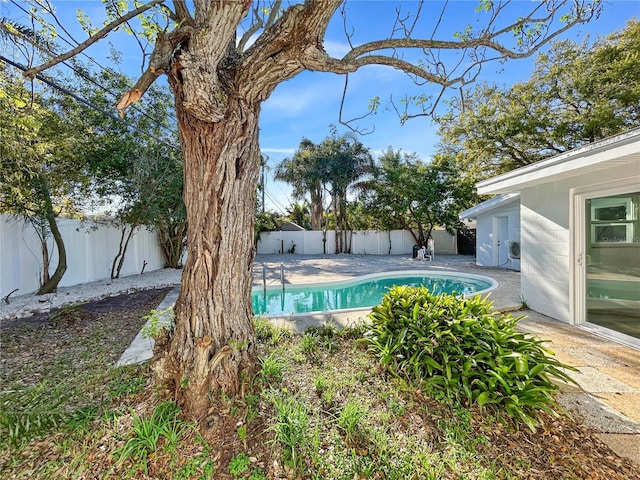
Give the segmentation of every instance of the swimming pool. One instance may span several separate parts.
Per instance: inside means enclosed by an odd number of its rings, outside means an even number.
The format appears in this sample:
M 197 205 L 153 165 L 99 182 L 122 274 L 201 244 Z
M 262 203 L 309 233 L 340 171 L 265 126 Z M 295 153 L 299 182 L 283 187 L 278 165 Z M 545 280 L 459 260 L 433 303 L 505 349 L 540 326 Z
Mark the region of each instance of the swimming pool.
M 370 308 L 378 304 L 391 286 L 399 285 L 425 286 L 436 293 L 461 293 L 466 295 L 485 294 L 497 286 L 497 282 L 489 277 L 455 272 L 444 273 L 431 271 L 403 271 L 401 272 L 388 272 L 366 275 L 342 281 L 308 284 L 286 285 L 283 293 L 282 285 L 266 287 L 266 295 L 263 287 L 253 287 L 252 296 L 253 311 L 255 315 L 279 316 Z

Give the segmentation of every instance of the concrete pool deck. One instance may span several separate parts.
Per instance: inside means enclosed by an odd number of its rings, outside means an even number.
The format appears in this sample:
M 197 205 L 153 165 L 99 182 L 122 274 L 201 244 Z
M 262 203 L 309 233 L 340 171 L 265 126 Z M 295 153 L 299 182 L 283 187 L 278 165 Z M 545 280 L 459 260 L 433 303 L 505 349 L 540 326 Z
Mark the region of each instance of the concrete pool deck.
M 602 441 L 618 454 L 631 459 L 640 467 L 640 351 L 614 342 L 577 327 L 565 324 L 530 310 L 523 310 L 520 294 L 520 273 L 504 269 L 477 267 L 472 256 L 437 255 L 432 261 L 420 261 L 409 256 L 335 255 L 283 255 L 258 255 L 253 266 L 254 286 L 263 285 L 263 271 L 267 285 L 278 285 L 281 281 L 281 265 L 284 272 L 285 285 L 339 280 L 371 273 L 405 270 L 431 270 L 439 272 L 454 271 L 488 276 L 495 279 L 499 285 L 489 296 L 495 308 L 502 311 L 514 311 L 514 315 L 527 317 L 519 323 L 519 328 L 544 340 L 559 360 L 578 369 L 570 374 L 579 385 L 561 385 L 560 403 L 568 410 L 583 418 L 586 424 L 594 430 Z M 279 324 L 285 324 L 300 332 L 310 325 L 327 322 L 337 325 L 348 325 L 365 320 L 368 310 L 340 313 L 300 316 L 293 318 L 282 317 L 274 321 Z M 148 340 L 146 345 L 140 345 L 144 359 L 140 356 L 141 350 L 127 360 L 126 352 L 118 363 L 123 364 L 137 357 L 138 361 L 150 358 L 151 344 Z M 177 286 L 157 309 L 160 310 L 172 305 L 179 290 Z

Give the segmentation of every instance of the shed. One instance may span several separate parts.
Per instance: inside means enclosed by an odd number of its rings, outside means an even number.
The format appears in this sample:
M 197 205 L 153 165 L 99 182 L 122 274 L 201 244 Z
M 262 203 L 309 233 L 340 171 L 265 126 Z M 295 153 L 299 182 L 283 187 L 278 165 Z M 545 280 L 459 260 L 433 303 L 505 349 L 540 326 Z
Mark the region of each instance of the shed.
M 464 223 L 475 224 L 476 228 L 476 262 L 478 266 L 506 268 L 520 271 L 520 210 L 519 193 L 507 193 L 498 195 L 490 199 L 460 213 L 459 217 Z

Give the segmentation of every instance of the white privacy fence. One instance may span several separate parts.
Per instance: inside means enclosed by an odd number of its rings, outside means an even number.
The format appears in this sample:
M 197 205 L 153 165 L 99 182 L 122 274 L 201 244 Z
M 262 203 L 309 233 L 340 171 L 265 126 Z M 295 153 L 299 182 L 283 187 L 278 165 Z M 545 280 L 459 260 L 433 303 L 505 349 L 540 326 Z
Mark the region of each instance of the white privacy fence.
M 101 223 L 64 219 L 58 219 L 58 225 L 65 243 L 67 255 L 67 270 L 60 283 L 59 287 L 76 285 L 103 279 L 110 277 L 112 262 L 118 252 L 121 233 L 119 229 Z M 34 292 L 39 288 L 42 271 L 42 259 L 40 242 L 33 228 L 22 221 L 6 215 L 0 215 L 0 298 L 17 288 L 16 296 Z M 140 227 L 134 234 L 129 243 L 121 273 L 122 277 L 140 273 L 146 261 L 145 272 L 165 267 L 165 261 L 155 232 Z M 57 250 L 51 237 L 48 243 L 51 256 L 50 273 L 54 273 L 58 260 Z
M 261 233 L 257 248 L 257 254 L 291 253 L 300 254 L 330 254 L 335 253 L 335 231 L 327 231 L 325 239 L 322 231 L 277 231 Z M 353 231 L 351 238 L 351 253 L 356 254 L 387 255 L 412 254 L 415 241 L 411 233 L 405 230 L 379 231 L 366 230 L 368 231 Z M 451 235 L 444 230 L 433 230 L 432 235 L 435 246 L 435 254 L 457 254 L 457 240 L 455 235 Z
M 60 283 L 59 287 L 67 287 L 109 278 L 113 261 L 119 250 L 121 231 L 117 228 L 102 223 L 58 218 L 58 225 L 64 240 L 67 253 L 67 270 Z M 39 239 L 30 225 L 6 215 L 0 215 L 0 299 L 17 288 L 16 296 L 34 292 L 39 288 L 42 274 L 42 258 Z M 325 238 L 322 231 L 279 231 L 261 233 L 257 254 L 271 254 L 292 251 L 296 254 L 335 254 L 335 232 L 328 231 Z M 391 231 L 353 231 L 351 238 L 351 253 L 356 254 L 387 255 L 412 255 L 415 241 L 409 232 L 401 230 Z M 155 231 L 139 228 L 130 239 L 120 277 L 142 273 L 142 269 L 149 271 L 163 268 L 165 263 Z M 434 230 L 435 254 L 457 254 L 457 239 L 443 230 Z M 50 273 L 54 272 L 59 258 L 52 238 L 48 241 L 51 260 Z

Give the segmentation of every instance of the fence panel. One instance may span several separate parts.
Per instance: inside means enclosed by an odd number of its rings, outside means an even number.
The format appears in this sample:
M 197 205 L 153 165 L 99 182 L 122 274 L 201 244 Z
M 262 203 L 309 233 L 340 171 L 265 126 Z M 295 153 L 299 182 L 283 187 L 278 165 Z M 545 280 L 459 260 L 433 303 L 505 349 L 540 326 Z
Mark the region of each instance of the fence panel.
M 113 260 L 118 251 L 120 240 L 120 230 L 111 226 L 96 222 L 84 222 L 68 219 L 59 219 L 58 224 L 65 244 L 67 255 L 67 270 L 60 283 L 60 287 L 71 286 L 109 278 Z M 39 240 L 32 227 L 10 216 L 0 214 L 0 296 L 4 296 L 18 287 L 17 295 L 35 292 L 39 287 L 42 274 L 42 258 Z M 165 261 L 155 232 L 140 228 L 134 233 L 128 247 L 121 272 L 121 277 L 140 273 L 146 261 L 145 272 L 163 268 Z M 48 247 L 51 255 L 50 272 L 53 273 L 58 262 L 58 253 L 52 238 L 48 240 Z
M 386 255 L 390 253 L 396 255 L 412 254 L 415 241 L 410 232 L 405 230 L 381 231 L 366 230 L 368 231 L 354 231 L 352 237 L 352 254 Z M 326 251 L 323 248 L 323 235 L 321 231 L 279 231 L 275 232 L 262 232 L 256 253 L 263 254 L 286 253 L 295 243 L 295 254 L 321 254 Z M 448 234 L 445 230 L 434 230 L 432 234 L 434 241 L 436 254 L 457 254 L 456 236 Z M 335 253 L 335 231 L 327 231 L 326 254 Z
M 59 226 L 66 246 L 68 268 L 59 286 L 71 286 L 109 278 L 113 260 L 118 251 L 121 233 L 119 229 L 99 222 L 81 222 L 77 220 L 59 219 Z M 34 292 L 39 288 L 42 271 L 42 259 L 39 240 L 32 227 L 7 215 L 0 215 L 0 298 L 18 287 L 18 295 Z M 295 245 L 295 254 L 315 255 L 324 253 L 331 254 L 335 252 L 335 231 L 326 231 L 326 247 L 323 240 L 324 236 L 322 231 L 264 232 L 258 243 L 258 254 L 287 253 Z M 395 230 L 393 231 L 354 231 L 352 237 L 352 253 L 359 254 L 385 255 L 390 253 L 396 255 L 410 255 L 415 242 L 409 231 Z M 139 228 L 134 234 L 130 242 L 120 276 L 139 274 L 144 266 L 145 272 L 164 268 L 164 260 L 155 231 Z M 436 255 L 457 253 L 456 237 L 443 230 L 433 230 Z M 58 262 L 57 251 L 51 238 L 48 243 L 51 256 L 51 273 Z

